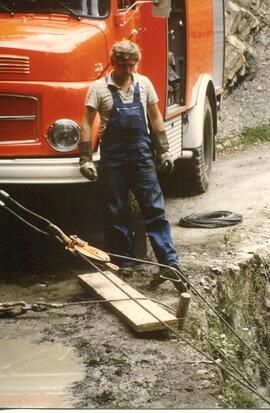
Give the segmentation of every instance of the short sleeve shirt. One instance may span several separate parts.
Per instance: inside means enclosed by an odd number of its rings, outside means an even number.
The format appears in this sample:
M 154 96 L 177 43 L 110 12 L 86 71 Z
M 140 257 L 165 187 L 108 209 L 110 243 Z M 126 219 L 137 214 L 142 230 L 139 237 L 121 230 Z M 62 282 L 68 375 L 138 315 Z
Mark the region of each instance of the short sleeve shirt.
M 147 127 L 148 127 L 147 116 L 147 104 L 154 104 L 158 102 L 158 97 L 151 81 L 145 76 L 135 73 L 133 75 L 133 80 L 127 92 L 123 91 L 119 86 L 115 84 L 110 73 L 107 78 L 104 77 L 93 82 L 88 91 L 86 98 L 85 105 L 94 108 L 99 112 L 101 122 L 98 134 L 100 136 L 105 128 L 110 117 L 111 110 L 113 105 L 113 100 L 111 92 L 107 85 L 114 85 L 117 89 L 123 103 L 131 103 L 133 100 L 135 83 L 139 83 L 141 100 L 144 110 L 145 118 Z

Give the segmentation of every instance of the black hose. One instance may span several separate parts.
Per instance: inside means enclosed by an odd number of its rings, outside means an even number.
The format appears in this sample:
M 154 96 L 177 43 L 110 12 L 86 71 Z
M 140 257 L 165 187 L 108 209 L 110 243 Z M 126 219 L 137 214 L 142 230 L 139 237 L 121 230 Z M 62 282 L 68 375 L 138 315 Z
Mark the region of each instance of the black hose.
M 183 227 L 196 228 L 214 228 L 231 226 L 240 223 L 243 219 L 242 215 L 234 213 L 230 211 L 216 211 L 208 213 L 192 214 L 185 217 L 180 218 L 178 225 Z

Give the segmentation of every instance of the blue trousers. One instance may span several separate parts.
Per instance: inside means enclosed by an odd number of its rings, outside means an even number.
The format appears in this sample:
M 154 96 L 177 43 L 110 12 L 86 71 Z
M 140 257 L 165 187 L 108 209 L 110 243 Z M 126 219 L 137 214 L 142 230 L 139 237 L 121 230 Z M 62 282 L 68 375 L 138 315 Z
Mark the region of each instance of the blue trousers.
M 100 178 L 103 190 L 103 194 L 105 205 L 105 239 L 109 252 L 132 257 L 132 235 L 128 227 L 128 210 L 129 188 L 133 192 L 139 204 L 142 213 L 145 229 L 158 262 L 162 264 L 171 265 L 178 264 L 178 257 L 172 243 L 169 223 L 165 217 L 164 206 L 164 198 L 157 177 L 155 166 L 153 160 L 147 162 L 135 160 L 136 162 L 129 160 L 115 164 L 106 163 L 101 169 Z M 126 265 L 135 265 L 132 261 L 127 259 L 121 261 L 117 264 Z

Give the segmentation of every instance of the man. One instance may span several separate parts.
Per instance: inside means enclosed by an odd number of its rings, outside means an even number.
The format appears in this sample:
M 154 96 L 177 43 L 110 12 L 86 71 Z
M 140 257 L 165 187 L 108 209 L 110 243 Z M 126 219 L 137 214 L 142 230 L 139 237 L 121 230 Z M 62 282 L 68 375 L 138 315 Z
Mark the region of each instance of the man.
M 151 146 L 153 145 L 156 152 L 156 162 L 159 169 L 172 169 L 173 165 L 162 117 L 157 104 L 158 98 L 151 81 L 146 77 L 136 73 L 136 66 L 142 56 L 136 43 L 124 40 L 113 45 L 110 55 L 111 63 L 113 69 L 109 75 L 94 82 L 88 92 L 86 99 L 86 106 L 81 125 L 80 160 L 80 171 L 87 178 L 94 181 L 97 177 L 97 171 L 92 159 L 91 149 L 91 140 L 92 128 L 95 117 L 98 111 L 101 120 L 99 134 L 101 156 L 99 178 L 103 189 L 105 205 L 105 239 L 109 252 L 127 257 L 116 262 L 121 266 L 120 273 L 127 276 L 131 273 L 134 266 L 134 261 L 130 260 L 132 248 L 132 236 L 128 228 L 126 214 L 128 203 L 129 189 L 133 192 L 140 206 L 146 231 L 158 262 L 178 269 L 178 258 L 172 243 L 169 224 L 165 217 L 164 208 L 164 199 L 159 185 Z M 154 288 L 165 280 L 159 276 L 165 272 L 161 270 L 151 283 Z M 147 121 L 147 112 L 149 116 L 154 136 L 151 143 Z M 176 276 L 173 270 L 166 274 L 169 278 Z M 181 283 L 175 283 L 182 290 L 186 290 Z

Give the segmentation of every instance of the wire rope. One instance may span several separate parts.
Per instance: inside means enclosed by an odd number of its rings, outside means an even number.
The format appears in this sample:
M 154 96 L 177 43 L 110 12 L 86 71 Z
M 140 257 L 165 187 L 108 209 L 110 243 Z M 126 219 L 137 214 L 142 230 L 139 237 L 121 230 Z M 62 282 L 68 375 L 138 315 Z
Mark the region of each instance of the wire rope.
M 267 365 L 257 352 L 257 351 L 248 345 L 242 338 L 233 328 L 222 316 L 213 306 L 209 301 L 205 299 L 201 293 L 193 286 L 185 275 L 182 270 L 176 270 L 174 267 L 173 269 L 178 274 L 180 280 L 181 276 L 189 286 L 192 291 L 213 311 L 216 315 L 229 329 L 240 341 L 248 350 L 256 356 L 256 357 L 267 370 L 270 371 L 270 366 Z M 129 260 L 138 261 L 147 264 L 155 265 L 161 267 L 167 268 L 171 268 L 171 267 L 163 264 L 155 263 L 151 261 L 136 259 L 129 257 Z M 110 256 L 117 258 L 127 258 L 117 254 L 113 254 L 109 253 Z M 174 282 L 177 280 L 166 277 L 166 279 Z
M 1 206 L 15 216 L 20 220 L 29 226 L 36 231 L 44 235 L 48 236 L 51 235 L 47 232 L 42 230 L 31 223 L 25 219 L 21 217 L 21 216 L 11 209 L 4 204 Z
M 205 352 L 198 348 L 192 343 L 182 335 L 181 335 L 174 329 L 172 327 L 162 320 L 151 311 L 142 305 L 137 300 L 132 297 L 123 289 L 109 278 L 104 271 L 100 269 L 97 265 L 77 251 L 78 255 L 86 261 L 105 277 L 105 278 L 111 282 L 115 285 L 129 297 L 138 304 L 146 311 L 170 331 L 183 341 L 210 361 L 241 384 L 255 394 L 264 401 L 270 405 L 270 400 L 268 399 L 254 388 L 253 385 L 248 383 L 248 379 L 244 378 L 244 381 L 238 377 L 230 370 L 220 364 Z
M 31 210 L 27 208 L 11 197 L 9 194 L 2 190 L 0 190 L 0 196 L 5 199 L 9 200 L 24 211 L 33 216 L 39 219 L 48 225 L 52 224 L 49 220 Z
M 270 401 L 256 390 L 252 384 L 245 378 L 241 372 L 235 370 L 244 380 L 244 381 L 235 375 L 232 371 L 221 365 L 215 360 L 184 337 L 148 309 L 143 306 L 137 299 L 131 296 L 117 284 L 112 281 L 100 268 L 89 259 L 78 251 L 70 251 L 75 255 L 79 256 L 94 268 L 119 289 L 125 293 L 128 297 L 140 306 L 170 331 L 201 354 L 210 361 L 232 377 L 241 384 L 270 405 Z M 256 351 L 246 344 L 243 340 L 213 307 L 192 285 L 188 279 L 181 270 L 179 271 L 167 265 L 152 262 L 144 260 L 130 258 L 135 261 L 148 264 L 155 265 L 173 270 L 178 276 L 178 280 L 172 279 L 168 277 L 165 278 L 174 282 L 184 280 L 196 295 L 200 297 L 215 313 L 226 325 L 251 352 L 256 355 L 257 359 L 270 371 L 269 367 L 265 364 Z M 26 220 L 21 217 L 11 209 L 2 203 L 1 206 L 35 230 L 36 230 L 44 235 L 50 235 L 50 234 L 36 227 Z M 39 218 L 44 222 L 50 226 L 51 222 L 30 210 L 24 207 L 16 201 L 9 197 L 9 199 L 25 211 L 34 216 Z M 113 257 L 127 258 L 117 254 L 108 254 Z M 2 196 L 4 191 L 0 191 Z

